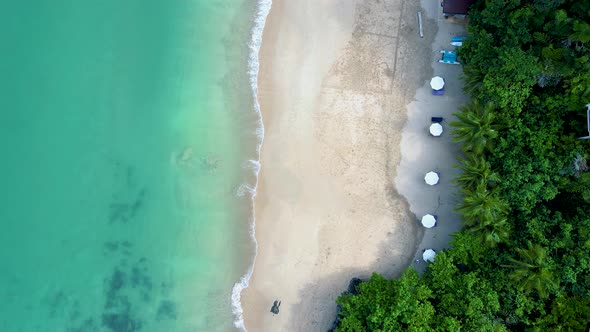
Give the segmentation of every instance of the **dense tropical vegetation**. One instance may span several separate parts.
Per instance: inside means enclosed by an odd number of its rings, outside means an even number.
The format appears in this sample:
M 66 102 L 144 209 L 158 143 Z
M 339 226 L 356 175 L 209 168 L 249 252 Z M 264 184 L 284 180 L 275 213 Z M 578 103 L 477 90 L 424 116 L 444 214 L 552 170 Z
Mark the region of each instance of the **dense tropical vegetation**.
M 587 331 L 590 317 L 590 172 L 586 161 L 590 151 L 590 140 L 577 139 L 586 135 L 586 104 L 590 102 L 590 0 L 480 0 L 471 8 L 468 29 L 470 37 L 458 51 L 463 63 L 465 90 L 473 99 L 456 114 L 455 137 L 464 150 L 459 167 L 464 171 L 456 180 L 464 198 L 457 208 L 462 217 L 463 229 L 453 236 L 452 249 L 440 252 L 421 277 L 411 266 L 399 279 L 389 280 L 376 274 L 369 280 L 358 285 L 355 292 L 343 294 L 337 301 L 340 307 L 337 331 Z

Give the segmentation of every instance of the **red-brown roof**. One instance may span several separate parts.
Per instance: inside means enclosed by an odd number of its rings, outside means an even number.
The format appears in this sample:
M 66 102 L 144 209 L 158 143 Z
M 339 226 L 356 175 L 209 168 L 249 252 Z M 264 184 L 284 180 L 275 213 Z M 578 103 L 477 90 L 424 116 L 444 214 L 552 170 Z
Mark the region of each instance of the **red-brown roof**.
M 443 0 L 443 13 L 445 14 L 466 15 L 468 12 L 469 7 L 477 1 L 475 0 Z

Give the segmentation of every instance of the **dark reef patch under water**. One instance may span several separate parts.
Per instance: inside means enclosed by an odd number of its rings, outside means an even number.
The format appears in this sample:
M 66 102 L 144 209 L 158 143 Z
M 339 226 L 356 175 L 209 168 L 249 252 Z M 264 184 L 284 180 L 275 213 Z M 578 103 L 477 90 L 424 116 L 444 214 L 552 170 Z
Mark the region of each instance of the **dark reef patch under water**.
M 68 332 L 90 332 L 107 330 L 113 332 L 133 332 L 151 328 L 152 324 L 177 319 L 177 303 L 170 298 L 170 294 L 173 287 L 171 280 L 154 280 L 150 270 L 150 262 L 146 257 L 134 258 L 130 264 L 129 259 L 132 254 L 133 245 L 128 241 L 108 241 L 103 244 L 103 254 L 111 256 L 118 261 L 109 275 L 103 280 L 102 311 L 98 317 L 82 317 L 78 301 L 62 290 L 56 292 L 46 301 L 50 309 L 50 316 L 56 316 L 66 313 L 70 320 L 69 327 L 64 330 Z

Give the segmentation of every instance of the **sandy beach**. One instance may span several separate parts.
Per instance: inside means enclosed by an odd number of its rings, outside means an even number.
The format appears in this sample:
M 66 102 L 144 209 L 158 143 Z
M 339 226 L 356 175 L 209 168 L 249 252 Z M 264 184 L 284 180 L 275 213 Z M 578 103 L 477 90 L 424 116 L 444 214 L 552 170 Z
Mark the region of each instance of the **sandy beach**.
M 425 91 L 433 71 L 435 55 L 433 43 L 437 32 L 436 8 L 431 16 L 424 15 L 424 39 L 418 35 L 417 11 L 422 10 L 419 3 L 400 0 L 375 1 L 347 0 L 306 0 L 296 1 L 274 0 L 265 28 L 260 56 L 259 95 L 265 129 L 258 192 L 255 202 L 258 255 L 249 287 L 241 294 L 246 328 L 250 331 L 327 331 L 336 317 L 335 300 L 353 277 L 368 278 L 373 271 L 392 277 L 399 275 L 427 243 L 421 242 L 426 232 L 415 218 L 417 214 L 430 209 L 435 194 L 420 196 L 429 189 L 418 174 L 425 165 L 424 154 L 451 144 L 447 136 L 436 146 L 422 145 L 418 154 L 401 147 L 414 129 L 421 130 L 425 139 L 432 139 L 426 134 L 431 115 L 424 113 L 419 123 L 409 122 L 407 112 L 429 106 L 414 99 Z M 436 160 L 438 169 L 452 166 L 454 155 L 450 151 Z M 445 177 L 435 191 L 443 196 L 453 188 Z M 271 314 L 270 309 L 274 300 L 281 300 L 280 315 Z M 452 228 L 442 225 L 434 229 L 443 233 Z M 422 98 L 426 104 L 432 102 L 426 92 Z M 445 109 L 450 110 L 458 100 L 453 99 Z

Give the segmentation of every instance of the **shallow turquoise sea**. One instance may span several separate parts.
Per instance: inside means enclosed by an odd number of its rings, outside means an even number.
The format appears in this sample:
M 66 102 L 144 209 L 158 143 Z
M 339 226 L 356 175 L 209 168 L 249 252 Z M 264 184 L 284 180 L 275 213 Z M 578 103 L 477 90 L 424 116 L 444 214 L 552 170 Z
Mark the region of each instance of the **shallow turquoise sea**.
M 256 4 L 254 0 L 129 1 L 42 0 L 6 3 L 0 12 L 2 51 L 0 66 L 0 184 L 0 261 L 0 331 L 117 331 L 234 331 L 230 294 L 232 287 L 248 269 L 254 250 L 250 236 L 251 196 L 243 189 L 256 185 L 251 159 L 257 159 L 258 124 L 248 72 L 248 55 Z

